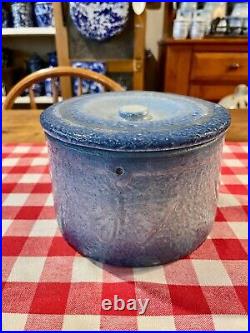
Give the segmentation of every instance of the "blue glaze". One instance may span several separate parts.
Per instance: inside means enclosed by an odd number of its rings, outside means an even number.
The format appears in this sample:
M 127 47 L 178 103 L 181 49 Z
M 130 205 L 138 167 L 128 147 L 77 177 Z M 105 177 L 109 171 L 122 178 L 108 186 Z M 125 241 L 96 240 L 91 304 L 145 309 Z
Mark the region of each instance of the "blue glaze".
M 184 256 L 196 249 L 206 238 L 213 224 L 216 208 L 219 180 L 220 163 L 224 134 L 230 122 L 228 114 L 224 109 L 211 103 L 176 95 L 144 92 L 124 92 L 120 93 L 108 93 L 72 99 L 58 104 L 42 113 L 41 122 L 47 136 L 55 207 L 60 228 L 66 240 L 81 253 L 93 259 L 110 264 L 124 266 L 149 266 L 167 263 Z
M 80 68 L 88 69 L 101 74 L 105 74 L 106 72 L 106 67 L 104 63 L 103 62 L 93 61 L 75 61 L 71 63 L 73 67 Z M 104 92 L 105 90 L 104 86 L 101 84 L 97 82 L 90 80 L 81 80 L 82 90 L 82 94 L 91 93 L 97 93 Z M 76 77 L 73 80 L 73 91 L 75 96 L 77 96 L 79 81 Z
M 5 8 L 3 6 L 2 9 L 2 28 L 7 28 L 8 26 L 8 14 Z
M 218 180 L 223 139 L 221 136 L 210 143 L 193 148 L 173 151 L 135 153 L 117 152 L 92 149 L 66 144 L 48 136 L 48 143 L 55 207 L 60 228 L 65 239 L 82 254 L 96 260 L 109 264 L 124 266 L 149 266 L 167 263 L 184 256 L 196 249 L 206 238 L 212 227 L 216 209 Z
M 108 150 L 125 151 L 154 151 L 176 149 L 201 144 L 212 140 L 221 133 L 226 130 L 230 123 L 230 118 L 228 112 L 222 107 L 216 104 L 193 98 L 171 94 L 148 92 L 133 92 L 129 91 L 118 93 L 105 93 L 96 95 L 94 99 L 92 96 L 83 96 L 65 101 L 49 108 L 41 114 L 41 123 L 46 132 L 52 136 L 65 142 L 88 147 Z M 148 110 L 148 116 L 142 120 L 124 119 L 120 114 L 120 107 L 130 105 L 140 105 L 145 106 Z
M 37 71 L 43 68 L 43 60 L 38 54 L 34 53 L 26 62 L 27 73 L 32 73 Z M 44 82 L 37 82 L 32 85 L 32 89 L 34 93 L 35 96 L 42 96 L 44 92 Z M 25 92 L 28 96 L 28 88 L 27 89 L 26 87 Z
M 13 22 L 13 26 L 16 28 L 23 27 L 31 27 L 33 26 L 32 13 L 32 3 L 28 2 L 15 2 L 11 4 L 11 9 Z
M 122 31 L 127 21 L 128 17 L 129 3 L 127 2 L 70 2 L 70 15 L 74 24 L 80 33 L 89 39 L 100 41 L 106 40 L 116 35 Z
M 34 6 L 34 11 L 36 19 L 37 26 L 40 27 L 45 27 L 54 26 L 54 22 L 53 7 L 52 2 L 36 2 Z
M 58 64 L 57 60 L 57 56 L 56 52 L 50 52 L 46 55 L 48 55 L 48 67 L 56 67 Z M 44 82 L 45 88 L 45 92 L 46 96 L 50 96 L 49 97 L 53 96 L 52 87 L 52 79 L 50 78 L 46 78 Z M 58 96 L 61 94 L 60 89 L 60 82 L 59 78 L 55 78 L 55 82 Z

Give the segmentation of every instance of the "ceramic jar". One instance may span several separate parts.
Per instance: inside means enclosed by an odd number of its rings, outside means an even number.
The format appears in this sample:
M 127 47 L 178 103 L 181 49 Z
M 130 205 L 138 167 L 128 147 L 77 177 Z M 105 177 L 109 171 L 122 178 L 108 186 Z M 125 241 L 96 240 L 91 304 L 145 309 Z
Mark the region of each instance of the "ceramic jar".
M 243 35 L 247 35 L 248 33 L 248 18 L 243 18 L 242 27 L 242 31 Z
M 197 18 L 193 20 L 191 25 L 190 34 L 191 39 L 200 39 L 204 38 L 205 35 L 207 30 L 207 26 L 205 20 L 201 18 Z
M 173 38 L 178 40 L 179 39 L 185 39 L 188 37 L 190 26 L 190 20 L 185 18 L 177 18 L 174 20 L 173 29 Z
M 57 67 L 58 63 L 57 62 L 57 56 L 56 52 L 50 52 L 47 54 L 48 58 L 48 67 Z M 44 82 L 45 86 L 45 95 L 50 97 L 53 95 L 52 92 L 52 82 L 51 78 L 46 78 Z M 55 78 L 56 87 L 58 91 L 57 92 L 59 96 L 60 94 L 60 82 L 59 78 Z
M 223 18 L 219 19 L 219 21 L 216 27 L 216 33 L 220 34 L 224 34 L 223 35 L 227 33 L 228 27 L 227 20 L 226 18 Z
M 76 97 L 50 107 L 41 114 L 41 124 L 46 134 L 49 152 L 55 207 L 60 228 L 66 240 L 81 253 L 93 259 L 109 264 L 127 266 L 148 266 L 162 264 L 175 260 L 188 254 L 198 247 L 206 238 L 212 227 L 215 215 L 218 192 L 220 165 L 224 134 L 230 123 L 229 114 L 224 108 L 216 104 L 173 94 L 128 91 L 126 92 L 114 92 Z
M 52 2 L 36 2 L 34 6 L 34 10 L 36 19 L 37 26 L 40 27 L 45 27 L 54 26 L 54 22 L 53 7 Z
M 27 74 L 29 74 L 37 71 L 43 68 L 44 66 L 42 58 L 37 54 L 35 53 L 27 60 L 26 64 L 26 68 Z M 39 96 L 43 95 L 44 89 L 44 83 L 42 82 L 37 82 L 32 85 L 32 89 L 34 93 L 35 96 Z M 26 90 L 26 93 L 28 93 L 28 90 Z
M 33 26 L 32 13 L 32 3 L 30 2 L 16 2 L 11 4 L 11 8 L 13 21 L 13 25 L 15 28 L 26 27 L 31 27 Z
M 237 109 L 248 109 L 248 86 L 244 84 L 241 84 L 237 86 L 236 87 L 233 94 L 226 96 L 219 101 L 219 104 L 228 109 L 232 109 L 230 110 Z
M 73 79 L 73 91 L 75 96 L 77 96 L 77 94 L 79 87 L 79 82 L 81 82 L 82 88 L 82 92 L 83 94 L 90 93 L 97 93 L 104 92 L 105 90 L 104 86 L 101 84 L 97 82 L 90 80 L 83 80 Z M 105 74 L 106 72 L 106 67 L 104 63 L 103 62 L 95 61 L 76 61 L 72 63 L 73 68 L 74 67 L 88 69 L 101 74 Z
M 197 6 L 197 2 L 180 2 L 180 10 L 183 12 L 194 12 L 196 10 Z
M 228 18 L 228 20 L 230 32 L 231 35 L 240 35 L 242 30 L 242 22 L 243 22 L 242 18 L 238 17 L 232 17 L 232 16 Z
M 7 28 L 8 26 L 8 14 L 5 8 L 2 6 L 2 28 Z
M 89 39 L 99 41 L 103 41 L 109 39 L 114 36 L 120 33 L 124 28 L 128 19 L 129 3 L 127 2 L 70 2 L 70 15 L 74 24 L 79 32 L 85 37 Z

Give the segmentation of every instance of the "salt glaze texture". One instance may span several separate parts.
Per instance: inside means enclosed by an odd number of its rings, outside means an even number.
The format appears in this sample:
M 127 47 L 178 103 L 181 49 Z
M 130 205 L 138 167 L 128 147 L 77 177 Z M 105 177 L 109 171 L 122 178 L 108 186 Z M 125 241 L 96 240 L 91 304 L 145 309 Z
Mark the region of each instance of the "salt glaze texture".
M 167 263 L 184 256 L 196 249 L 206 238 L 211 229 L 215 217 L 220 160 L 223 142 L 223 135 L 216 139 L 206 144 L 190 148 L 170 151 L 137 153 L 127 152 L 116 152 L 85 148 L 68 144 L 48 136 L 48 143 L 55 204 L 59 226 L 66 240 L 81 253 L 89 257 L 105 263 L 122 266 L 149 266 Z
M 187 255 L 200 245 L 206 238 L 212 226 L 215 214 L 220 163 L 224 134 L 230 123 L 228 112 L 222 107 L 212 103 L 177 95 L 149 92 L 117 92 L 77 97 L 55 105 L 44 111 L 41 116 L 41 122 L 48 139 L 54 198 L 58 222 L 66 240 L 81 253 L 89 257 L 109 264 L 128 266 L 149 266 L 166 263 Z
M 139 152 L 150 151 L 157 151 L 171 149 L 179 149 L 204 143 L 212 140 L 226 130 L 230 123 L 230 119 L 228 113 L 222 106 L 195 98 L 172 94 L 152 92 L 127 91 L 123 92 L 111 92 L 77 97 L 65 101 L 51 106 L 41 114 L 41 124 L 46 132 L 51 133 L 53 137 L 66 142 L 87 147 L 107 150 Z

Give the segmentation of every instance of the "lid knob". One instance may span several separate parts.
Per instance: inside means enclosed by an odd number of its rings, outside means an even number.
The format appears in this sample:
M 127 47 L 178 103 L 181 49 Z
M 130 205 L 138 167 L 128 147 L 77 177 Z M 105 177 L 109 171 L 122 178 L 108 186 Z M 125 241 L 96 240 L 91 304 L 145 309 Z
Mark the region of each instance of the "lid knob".
M 119 108 L 119 115 L 123 118 L 127 120 L 141 120 L 148 116 L 148 110 L 146 106 L 134 104 L 132 105 L 125 105 Z

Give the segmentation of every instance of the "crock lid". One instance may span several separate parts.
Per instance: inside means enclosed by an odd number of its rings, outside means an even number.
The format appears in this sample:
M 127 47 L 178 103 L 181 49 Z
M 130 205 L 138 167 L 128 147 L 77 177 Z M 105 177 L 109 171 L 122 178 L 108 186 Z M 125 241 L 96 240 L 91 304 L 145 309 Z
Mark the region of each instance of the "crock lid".
M 196 145 L 210 141 L 227 129 L 230 124 L 230 116 L 226 109 L 219 105 L 193 98 L 172 94 L 150 92 L 128 91 L 126 92 L 109 92 L 72 98 L 52 106 L 45 110 L 41 115 L 41 123 L 46 133 L 53 137 L 65 142 L 82 146 L 106 150 L 125 151 L 157 151 L 183 148 Z

